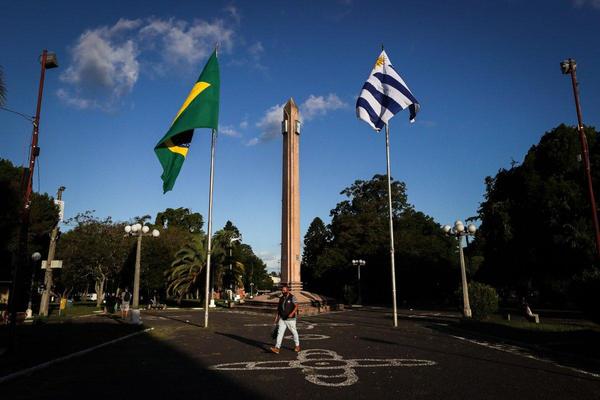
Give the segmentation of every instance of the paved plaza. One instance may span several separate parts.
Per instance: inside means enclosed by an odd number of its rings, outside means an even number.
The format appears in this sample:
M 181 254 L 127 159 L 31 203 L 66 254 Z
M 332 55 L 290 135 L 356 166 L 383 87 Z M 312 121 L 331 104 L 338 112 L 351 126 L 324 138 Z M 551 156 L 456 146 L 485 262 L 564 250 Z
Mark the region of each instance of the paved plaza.
M 207 398 L 272 399 L 286 397 L 292 399 L 522 399 L 600 399 L 600 377 L 591 371 L 576 368 L 513 346 L 504 346 L 479 340 L 447 330 L 453 316 L 436 313 L 401 312 L 398 329 L 392 328 L 389 309 L 363 308 L 299 319 L 298 325 L 302 343 L 302 352 L 294 353 L 291 336 L 287 336 L 279 356 L 269 352 L 273 316 L 235 310 L 211 312 L 209 329 L 202 328 L 203 312 L 198 310 L 170 310 L 143 314 L 144 325 L 151 330 L 0 385 L 1 393 L 11 393 L 12 398 L 63 398 L 86 392 L 93 397 L 124 396 L 131 398 Z

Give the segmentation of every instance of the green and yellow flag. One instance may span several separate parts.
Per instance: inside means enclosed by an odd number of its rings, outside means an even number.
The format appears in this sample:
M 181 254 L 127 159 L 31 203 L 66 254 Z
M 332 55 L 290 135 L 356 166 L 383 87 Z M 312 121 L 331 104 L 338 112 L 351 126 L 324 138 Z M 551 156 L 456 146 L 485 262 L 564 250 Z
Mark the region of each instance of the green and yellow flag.
M 218 123 L 220 83 L 219 68 L 215 50 L 209 59 L 198 79 L 174 119 L 169 130 L 154 148 L 156 154 L 163 168 L 162 180 L 164 193 L 172 189 L 188 152 L 195 128 L 207 128 L 218 129 Z

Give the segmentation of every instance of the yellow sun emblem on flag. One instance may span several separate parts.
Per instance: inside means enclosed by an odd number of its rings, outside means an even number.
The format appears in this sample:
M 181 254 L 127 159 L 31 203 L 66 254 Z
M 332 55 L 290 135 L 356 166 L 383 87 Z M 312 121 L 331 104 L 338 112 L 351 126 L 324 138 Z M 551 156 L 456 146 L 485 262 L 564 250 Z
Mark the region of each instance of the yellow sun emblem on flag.
M 374 68 L 380 67 L 384 65 L 385 61 L 385 56 L 382 55 L 377 58 Z

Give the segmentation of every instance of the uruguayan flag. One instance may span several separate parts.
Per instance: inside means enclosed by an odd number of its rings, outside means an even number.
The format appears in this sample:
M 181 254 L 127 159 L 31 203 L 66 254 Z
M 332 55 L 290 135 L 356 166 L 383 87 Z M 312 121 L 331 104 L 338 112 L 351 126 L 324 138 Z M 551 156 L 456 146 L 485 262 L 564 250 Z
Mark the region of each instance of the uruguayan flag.
M 385 51 L 382 51 L 380 55 L 377 59 L 374 67 L 368 79 L 364 85 L 356 104 L 357 117 L 363 120 L 373 127 L 375 130 L 380 131 L 396 113 L 408 107 L 410 112 L 410 121 L 414 122 L 416 115 L 419 110 L 420 106 L 416 99 L 412 94 L 403 80 L 393 67 Z

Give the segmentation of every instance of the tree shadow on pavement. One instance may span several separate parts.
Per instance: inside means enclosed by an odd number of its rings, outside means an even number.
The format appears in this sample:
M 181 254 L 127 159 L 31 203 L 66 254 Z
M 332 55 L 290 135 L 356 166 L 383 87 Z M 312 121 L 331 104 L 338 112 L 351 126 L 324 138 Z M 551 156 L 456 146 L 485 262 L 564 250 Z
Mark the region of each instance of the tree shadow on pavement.
M 23 376 L 0 383 L 1 399 L 53 399 L 82 397 L 101 398 L 195 399 L 200 398 L 227 398 L 270 399 L 275 397 L 263 387 L 249 383 L 245 385 L 236 380 L 234 376 L 210 369 L 211 360 L 215 360 L 214 364 L 236 361 L 237 353 L 211 357 L 211 344 L 207 343 L 201 348 L 179 346 L 167 330 L 161 334 L 153 332 L 141 332 L 137 335 L 92 351 L 81 356 L 77 356 Z M 148 327 L 125 325 L 103 318 L 94 318 L 94 320 L 41 326 L 19 326 L 20 351 L 15 358 L 0 357 L 0 377 L 45 362 L 142 330 Z

